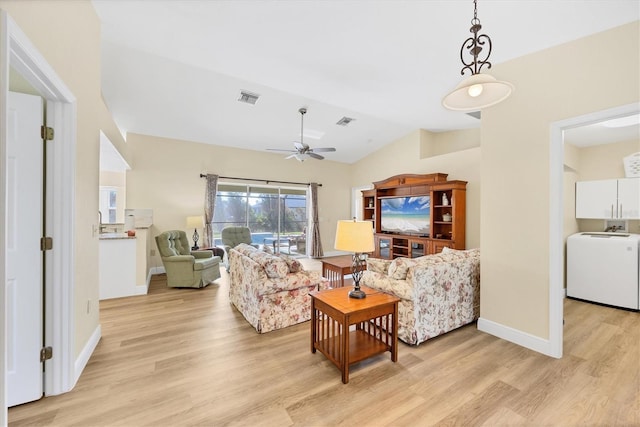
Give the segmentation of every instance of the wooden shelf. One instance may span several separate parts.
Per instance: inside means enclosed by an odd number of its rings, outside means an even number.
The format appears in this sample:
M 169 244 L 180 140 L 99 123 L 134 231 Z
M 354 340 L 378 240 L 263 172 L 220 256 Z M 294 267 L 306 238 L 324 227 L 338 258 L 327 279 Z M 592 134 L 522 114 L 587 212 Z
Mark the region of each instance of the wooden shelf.
M 416 257 L 439 252 L 445 247 L 465 250 L 466 199 L 466 181 L 447 181 L 447 174 L 436 173 L 422 175 L 408 174 L 394 176 L 382 181 L 374 182 L 374 190 L 363 190 L 363 219 L 373 221 L 375 233 L 375 244 L 376 248 L 373 256 L 380 258 L 391 259 L 398 257 Z M 381 200 L 400 196 L 430 196 L 432 204 L 430 210 L 430 235 L 423 236 L 388 233 L 381 233 Z M 451 221 L 441 221 L 443 214 L 451 215 Z M 373 202 L 373 208 L 368 205 Z

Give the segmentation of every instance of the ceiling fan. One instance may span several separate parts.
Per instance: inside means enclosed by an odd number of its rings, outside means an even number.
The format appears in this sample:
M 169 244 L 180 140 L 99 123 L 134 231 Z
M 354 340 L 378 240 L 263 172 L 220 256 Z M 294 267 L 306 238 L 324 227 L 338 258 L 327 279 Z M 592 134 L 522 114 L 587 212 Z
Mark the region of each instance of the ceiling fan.
M 287 159 L 294 158 L 301 162 L 302 162 L 309 158 L 320 160 L 324 159 L 323 155 L 316 154 L 319 152 L 334 152 L 337 150 L 333 147 L 315 148 L 311 148 L 303 141 L 304 129 L 304 115 L 308 112 L 306 108 L 303 107 L 298 110 L 301 115 L 301 129 L 300 142 L 294 142 L 294 146 L 295 150 L 271 149 L 267 149 L 270 151 L 275 151 L 292 153 L 285 158 Z

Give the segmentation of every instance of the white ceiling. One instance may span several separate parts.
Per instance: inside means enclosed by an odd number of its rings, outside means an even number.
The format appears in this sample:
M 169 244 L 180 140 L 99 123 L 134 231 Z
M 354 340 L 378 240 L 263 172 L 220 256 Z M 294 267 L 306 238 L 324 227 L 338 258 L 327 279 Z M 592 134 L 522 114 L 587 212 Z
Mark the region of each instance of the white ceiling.
M 478 119 L 443 109 L 440 99 L 461 80 L 460 47 L 469 34 L 474 2 L 450 0 L 408 1 L 307 0 L 258 1 L 92 0 L 102 24 L 102 93 L 119 127 L 124 131 L 264 151 L 268 148 L 290 149 L 300 133 L 299 107 L 308 107 L 304 129 L 325 133 L 321 139 L 304 138 L 311 147 L 337 147 L 336 153 L 326 153 L 326 159 L 351 163 L 418 128 L 437 131 L 478 127 Z M 478 17 L 494 44 L 491 60 L 494 64 L 640 19 L 640 0 L 479 0 Z M 242 89 L 262 95 L 255 106 L 236 102 Z M 345 115 L 356 119 L 347 128 L 334 124 Z

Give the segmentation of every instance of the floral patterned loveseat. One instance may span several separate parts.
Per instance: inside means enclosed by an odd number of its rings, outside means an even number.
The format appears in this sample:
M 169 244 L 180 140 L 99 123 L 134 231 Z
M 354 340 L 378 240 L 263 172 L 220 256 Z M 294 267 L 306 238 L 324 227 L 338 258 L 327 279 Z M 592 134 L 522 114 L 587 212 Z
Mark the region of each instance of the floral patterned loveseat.
M 398 338 L 409 344 L 419 344 L 427 340 L 472 322 L 479 317 L 480 279 L 480 249 L 473 249 L 464 251 L 445 248 L 442 253 L 415 258 L 397 258 L 392 261 L 373 258 L 367 260 L 367 270 L 363 273 L 361 284 L 396 296 L 401 299 L 398 306 Z
M 261 251 L 247 244 L 241 244 L 229 250 L 230 300 L 259 334 L 297 324 L 311 319 L 311 291 L 326 289 L 330 286 L 328 280 L 322 277 L 319 271 L 305 271 L 298 261 L 285 255 L 276 255 Z

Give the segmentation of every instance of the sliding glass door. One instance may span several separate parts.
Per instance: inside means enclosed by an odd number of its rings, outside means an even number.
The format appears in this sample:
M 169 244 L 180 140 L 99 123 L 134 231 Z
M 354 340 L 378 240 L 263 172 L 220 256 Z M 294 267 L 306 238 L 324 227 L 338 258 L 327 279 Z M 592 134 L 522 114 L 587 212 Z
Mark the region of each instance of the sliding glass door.
M 229 226 L 248 226 L 252 233 L 252 243 L 260 245 L 266 245 L 276 252 L 284 252 L 294 255 L 306 253 L 306 229 L 308 221 L 307 206 L 307 189 L 288 188 L 264 185 L 260 186 L 224 184 L 219 184 L 214 213 L 213 230 L 216 244 L 220 244 L 219 239 L 220 233 L 223 228 Z

